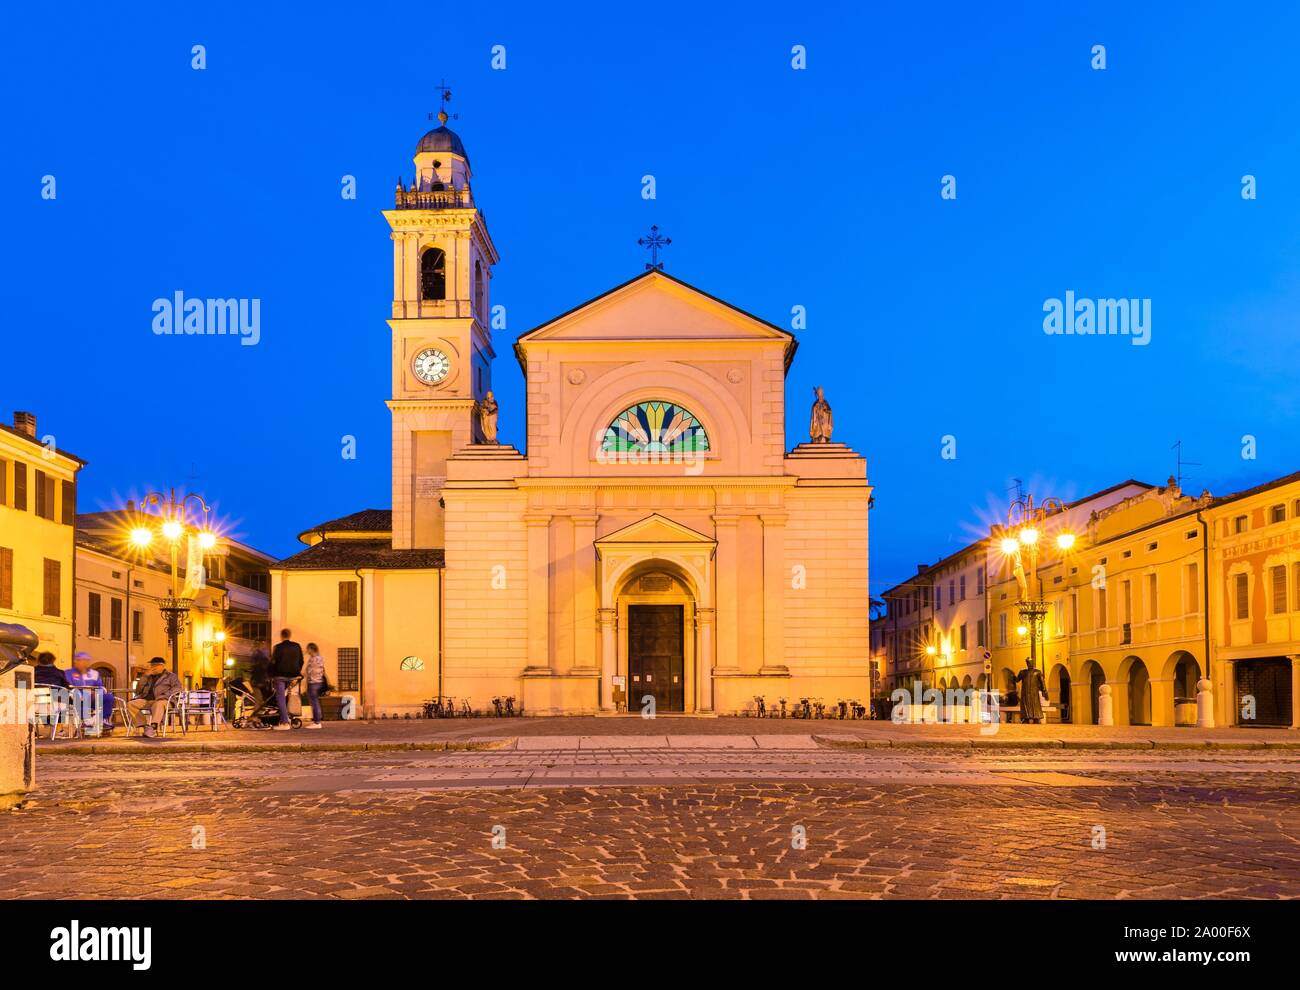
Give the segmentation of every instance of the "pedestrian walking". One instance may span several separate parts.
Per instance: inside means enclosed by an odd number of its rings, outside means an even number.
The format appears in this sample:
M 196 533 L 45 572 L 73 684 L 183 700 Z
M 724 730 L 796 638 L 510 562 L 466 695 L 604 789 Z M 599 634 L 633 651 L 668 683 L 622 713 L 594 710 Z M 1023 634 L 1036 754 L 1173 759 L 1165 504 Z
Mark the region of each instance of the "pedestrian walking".
M 275 645 L 271 658 L 271 675 L 280 721 L 275 731 L 287 731 L 292 728 L 287 699 L 287 690 L 290 683 L 301 676 L 304 661 L 301 646 L 292 639 L 291 629 L 285 628 L 281 630 L 281 641 Z
M 312 714 L 312 722 L 304 727 L 308 729 L 322 729 L 322 715 L 320 697 L 327 687 L 324 659 L 315 643 L 308 643 L 307 647 L 306 670 L 307 692 Z

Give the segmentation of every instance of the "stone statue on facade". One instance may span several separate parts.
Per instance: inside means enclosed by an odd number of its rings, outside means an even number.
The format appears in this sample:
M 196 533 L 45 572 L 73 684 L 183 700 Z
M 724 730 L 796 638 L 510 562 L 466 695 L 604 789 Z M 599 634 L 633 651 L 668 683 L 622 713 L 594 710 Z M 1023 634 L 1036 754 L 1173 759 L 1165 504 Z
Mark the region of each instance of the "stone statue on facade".
M 823 388 L 819 386 L 814 388 L 816 399 L 812 407 L 810 429 L 810 440 L 814 443 L 830 443 L 833 427 L 833 422 L 831 406 L 825 399 Z
M 479 424 L 484 444 L 498 445 L 497 432 L 498 404 L 494 398 L 493 392 L 489 390 L 486 394 L 484 401 L 479 404 L 478 409 Z

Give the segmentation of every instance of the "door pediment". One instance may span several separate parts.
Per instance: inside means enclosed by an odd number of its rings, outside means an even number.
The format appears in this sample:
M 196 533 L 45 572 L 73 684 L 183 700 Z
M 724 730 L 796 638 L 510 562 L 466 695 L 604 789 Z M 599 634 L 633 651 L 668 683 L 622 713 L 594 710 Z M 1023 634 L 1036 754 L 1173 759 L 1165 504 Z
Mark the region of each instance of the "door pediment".
M 709 549 L 710 555 L 717 542 L 711 538 L 658 513 L 653 514 L 594 542 L 598 552 L 618 548 L 639 549 L 668 545 L 678 549 Z

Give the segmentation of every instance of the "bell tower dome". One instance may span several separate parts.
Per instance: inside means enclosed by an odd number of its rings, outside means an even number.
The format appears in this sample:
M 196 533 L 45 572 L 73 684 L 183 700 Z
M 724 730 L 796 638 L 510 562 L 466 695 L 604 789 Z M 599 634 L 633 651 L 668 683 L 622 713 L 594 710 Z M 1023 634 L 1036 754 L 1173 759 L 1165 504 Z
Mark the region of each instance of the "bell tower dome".
M 470 160 L 460 137 L 447 127 L 446 110 L 439 112 L 439 126 L 426 133 L 417 143 L 410 182 L 397 181 L 394 209 L 385 211 L 393 245 L 393 299 L 389 324 L 392 334 L 392 394 L 389 402 L 393 431 L 393 544 L 395 548 L 437 548 L 443 546 L 443 511 L 441 501 L 447 459 L 469 443 L 481 442 L 475 409 L 491 387 L 491 363 L 494 356 L 489 325 L 489 281 L 498 256 L 472 192 Z

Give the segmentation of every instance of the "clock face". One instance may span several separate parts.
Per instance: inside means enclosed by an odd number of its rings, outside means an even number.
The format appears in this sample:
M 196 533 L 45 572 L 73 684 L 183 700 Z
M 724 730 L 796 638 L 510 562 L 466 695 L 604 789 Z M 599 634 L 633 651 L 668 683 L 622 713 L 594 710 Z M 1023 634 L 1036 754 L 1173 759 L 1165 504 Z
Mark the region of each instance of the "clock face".
M 425 348 L 416 355 L 413 362 L 412 369 L 416 377 L 421 381 L 427 384 L 435 384 L 445 380 L 450 370 L 450 360 L 446 353 L 436 348 Z

